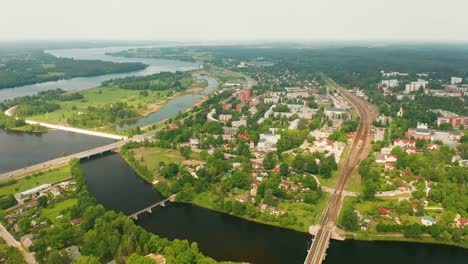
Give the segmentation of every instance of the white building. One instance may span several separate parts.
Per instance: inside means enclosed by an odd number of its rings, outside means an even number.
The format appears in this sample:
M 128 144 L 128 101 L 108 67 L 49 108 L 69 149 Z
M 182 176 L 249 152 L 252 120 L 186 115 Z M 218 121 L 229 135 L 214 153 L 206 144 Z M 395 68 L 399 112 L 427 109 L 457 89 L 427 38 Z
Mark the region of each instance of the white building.
M 300 97 L 305 98 L 309 97 L 309 92 L 288 92 L 286 96 L 289 98 L 296 98 Z
M 455 85 L 459 83 L 462 83 L 463 79 L 459 77 L 451 77 L 451 85 Z
M 347 110 L 343 108 L 327 108 L 324 113 L 325 113 L 326 116 L 331 119 L 339 118 L 340 119 L 345 119 L 349 114 Z
M 259 142 L 258 143 L 257 147 L 257 151 L 262 152 L 269 152 L 276 151 L 277 149 L 277 143 L 278 141 L 281 137 L 281 135 L 275 134 L 260 134 Z
M 381 80 L 380 85 L 380 86 L 384 86 L 388 88 L 394 88 L 399 86 L 399 81 L 396 79 L 392 79 L 388 80 Z
M 229 121 L 232 117 L 232 115 L 228 114 L 222 114 L 220 115 L 219 116 L 219 120 L 225 122 L 225 121 Z
M 288 129 L 293 130 L 293 129 L 297 129 L 299 124 L 300 119 L 296 119 L 292 121 L 289 126 Z
M 425 89 L 428 82 L 424 80 L 420 79 L 417 80 L 419 81 L 411 82 L 410 84 L 406 84 L 405 89 L 405 93 L 408 93 L 417 91 L 422 88 L 423 89 Z
M 52 186 L 50 185 L 52 184 L 45 184 L 38 186 L 28 190 L 19 193 L 14 197 L 19 201 L 28 198 L 31 196 L 36 194 Z
M 244 119 L 237 121 L 232 121 L 232 127 L 233 127 L 237 128 L 241 126 L 245 126 L 246 128 L 247 124 L 247 121 Z

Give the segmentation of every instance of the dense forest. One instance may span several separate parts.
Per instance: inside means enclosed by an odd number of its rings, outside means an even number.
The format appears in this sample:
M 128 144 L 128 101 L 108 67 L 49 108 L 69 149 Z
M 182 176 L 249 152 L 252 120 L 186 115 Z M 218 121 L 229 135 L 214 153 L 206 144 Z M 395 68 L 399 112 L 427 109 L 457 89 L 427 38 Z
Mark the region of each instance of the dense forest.
M 130 72 L 146 68 L 146 65 L 139 63 L 120 63 L 106 62 L 95 60 L 76 60 L 68 58 L 58 58 L 52 55 L 39 51 L 23 50 L 19 51 L 0 52 L 0 61 L 0 89 L 24 85 L 70 78 L 82 76 L 94 76 L 112 73 Z
M 118 56 L 132 58 L 148 58 L 159 59 L 176 60 L 190 62 L 195 62 L 193 56 L 186 54 L 186 49 L 173 47 L 167 47 L 165 48 L 144 48 L 132 49 L 124 51 L 113 53 L 108 53 L 108 55 L 114 56 Z

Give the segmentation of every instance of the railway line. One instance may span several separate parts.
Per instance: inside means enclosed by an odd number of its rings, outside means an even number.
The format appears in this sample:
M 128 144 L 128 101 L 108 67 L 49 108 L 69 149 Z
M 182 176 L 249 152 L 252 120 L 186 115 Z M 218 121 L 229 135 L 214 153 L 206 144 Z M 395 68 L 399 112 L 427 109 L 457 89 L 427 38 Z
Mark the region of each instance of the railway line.
M 341 94 L 357 111 L 360 118 L 360 123 L 351 146 L 349 155 L 344 165 L 338 172 L 338 179 L 335 188 L 335 192 L 330 197 L 320 221 L 321 226 L 313 240 L 304 263 L 311 264 L 320 264 L 325 258 L 333 230 L 343 203 L 343 193 L 348 180 L 358 165 L 360 161 L 366 157 L 370 149 L 371 129 L 372 120 L 377 116 L 377 110 L 368 103 L 361 99 L 354 96 L 344 89 L 340 87 L 332 80 L 324 75 L 322 75 L 328 85 L 338 90 Z

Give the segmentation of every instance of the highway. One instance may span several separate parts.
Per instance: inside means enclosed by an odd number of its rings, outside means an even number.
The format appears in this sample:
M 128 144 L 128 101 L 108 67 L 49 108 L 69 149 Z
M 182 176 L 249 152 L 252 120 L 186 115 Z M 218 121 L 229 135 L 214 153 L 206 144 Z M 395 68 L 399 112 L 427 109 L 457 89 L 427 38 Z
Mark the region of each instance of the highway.
M 366 157 L 370 149 L 371 133 L 371 123 L 377 116 L 377 110 L 368 103 L 363 100 L 358 98 L 339 86 L 332 80 L 324 75 L 322 75 L 328 85 L 338 90 L 341 94 L 357 111 L 360 118 L 360 123 L 350 149 L 350 151 L 344 166 L 342 166 L 338 172 L 338 179 L 335 188 L 335 192 L 331 194 L 320 222 L 321 227 L 313 240 L 304 263 L 309 264 L 320 264 L 325 259 L 326 253 L 334 227 L 339 215 L 342 205 L 345 188 L 347 182 L 353 172 L 357 167 L 360 161 Z

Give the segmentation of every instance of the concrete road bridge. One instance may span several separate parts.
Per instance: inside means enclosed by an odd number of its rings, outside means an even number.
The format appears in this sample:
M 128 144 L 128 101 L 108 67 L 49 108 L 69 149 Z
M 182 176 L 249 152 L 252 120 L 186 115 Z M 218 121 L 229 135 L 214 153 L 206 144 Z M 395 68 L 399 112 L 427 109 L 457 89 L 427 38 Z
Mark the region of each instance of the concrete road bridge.
M 170 197 L 158 202 L 140 210 L 134 213 L 129 215 L 128 217 L 134 219 L 134 220 L 138 220 L 138 216 L 143 213 L 147 212 L 148 213 L 152 213 L 152 209 L 159 206 L 165 207 L 165 203 L 169 201 L 170 202 L 174 202 L 176 197 L 175 193 L 174 195 L 171 195 Z

